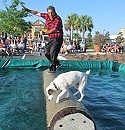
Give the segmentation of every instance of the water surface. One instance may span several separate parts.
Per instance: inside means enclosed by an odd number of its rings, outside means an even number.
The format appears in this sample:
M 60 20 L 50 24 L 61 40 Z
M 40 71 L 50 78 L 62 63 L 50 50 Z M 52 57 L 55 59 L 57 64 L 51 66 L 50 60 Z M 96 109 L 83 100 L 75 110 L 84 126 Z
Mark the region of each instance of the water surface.
M 0 70 L 0 128 L 2 128 L 2 130 L 46 130 L 46 116 L 45 103 L 43 89 L 43 83 L 42 70 Z M 97 130 L 125 130 L 125 84 L 125 74 L 123 73 L 114 72 L 106 70 L 98 71 L 92 70 L 88 79 L 88 83 L 85 89 L 85 96 L 82 102 L 88 110 L 93 118 L 97 126 Z M 65 72 L 70 70 L 59 69 L 60 73 Z

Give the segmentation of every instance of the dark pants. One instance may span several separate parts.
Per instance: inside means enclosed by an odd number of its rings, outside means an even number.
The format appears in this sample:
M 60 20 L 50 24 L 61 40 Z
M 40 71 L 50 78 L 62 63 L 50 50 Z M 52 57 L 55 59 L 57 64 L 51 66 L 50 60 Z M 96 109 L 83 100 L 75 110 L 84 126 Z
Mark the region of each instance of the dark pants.
M 50 61 L 50 71 L 56 71 L 56 65 L 60 64 L 59 63 L 59 61 L 57 59 L 58 55 L 60 51 L 61 46 L 63 42 L 63 37 L 58 37 L 56 38 L 51 38 L 48 43 L 45 44 L 45 54 L 46 58 Z

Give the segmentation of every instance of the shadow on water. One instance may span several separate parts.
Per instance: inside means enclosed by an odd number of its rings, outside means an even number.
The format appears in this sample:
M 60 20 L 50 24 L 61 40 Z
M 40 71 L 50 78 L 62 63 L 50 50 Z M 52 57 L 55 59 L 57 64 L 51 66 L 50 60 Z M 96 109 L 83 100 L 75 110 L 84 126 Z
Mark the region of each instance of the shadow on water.
M 2 130 L 44 130 L 42 129 L 46 130 L 47 129 L 46 120 L 45 100 L 43 94 L 44 96 L 43 89 L 42 85 L 43 87 L 42 71 L 30 70 L 0 70 L 0 126 Z

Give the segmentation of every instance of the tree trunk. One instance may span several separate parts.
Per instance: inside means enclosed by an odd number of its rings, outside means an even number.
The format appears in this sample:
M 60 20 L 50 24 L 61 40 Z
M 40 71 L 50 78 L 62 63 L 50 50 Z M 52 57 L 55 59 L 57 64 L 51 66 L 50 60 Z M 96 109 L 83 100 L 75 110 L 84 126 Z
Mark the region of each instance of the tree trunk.
M 83 27 L 82 32 L 82 41 L 86 40 L 85 39 L 84 34 L 85 36 L 85 31 Z
M 71 24 L 71 40 L 73 40 L 73 26 Z

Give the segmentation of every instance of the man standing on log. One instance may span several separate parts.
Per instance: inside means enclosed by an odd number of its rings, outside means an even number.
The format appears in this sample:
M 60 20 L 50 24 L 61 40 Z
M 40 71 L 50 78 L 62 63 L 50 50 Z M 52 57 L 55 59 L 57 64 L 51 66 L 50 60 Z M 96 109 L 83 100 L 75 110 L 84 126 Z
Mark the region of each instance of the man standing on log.
M 47 9 L 47 13 L 43 13 L 35 11 L 36 10 L 31 10 L 27 8 L 24 6 L 22 6 L 24 11 L 26 11 L 34 15 L 44 18 L 46 21 L 46 31 L 41 33 L 44 35 L 45 35 L 45 34 L 49 36 L 49 40 L 47 44 L 46 42 L 45 49 L 45 55 L 46 57 L 50 62 L 49 72 L 51 73 L 55 72 L 57 68 L 58 68 L 60 64 L 58 60 L 57 59 L 58 55 L 60 51 L 61 46 L 63 42 L 63 30 L 62 19 L 58 16 L 54 7 L 53 6 L 49 6 Z

